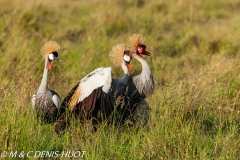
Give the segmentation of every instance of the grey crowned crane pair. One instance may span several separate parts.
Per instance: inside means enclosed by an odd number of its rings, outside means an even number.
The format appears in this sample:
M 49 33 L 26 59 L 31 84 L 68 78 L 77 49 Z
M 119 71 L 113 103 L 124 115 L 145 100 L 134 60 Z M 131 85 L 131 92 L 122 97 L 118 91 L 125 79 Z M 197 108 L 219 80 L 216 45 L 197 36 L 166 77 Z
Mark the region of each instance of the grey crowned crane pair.
M 41 123 L 45 124 L 48 123 L 54 123 L 58 119 L 60 114 L 63 114 L 66 110 L 71 111 L 77 108 L 77 105 L 82 106 L 79 112 L 79 116 L 83 116 L 87 114 L 87 112 L 92 111 L 99 103 L 99 98 L 101 98 L 104 100 L 104 105 L 101 101 L 101 105 L 111 106 L 103 112 L 107 114 L 110 113 L 111 107 L 113 102 L 107 100 L 111 100 L 111 98 L 107 99 L 102 98 L 106 94 L 108 93 L 110 88 L 112 84 L 111 71 L 111 67 L 103 68 L 99 68 L 90 73 L 81 80 L 70 92 L 66 97 L 61 106 L 60 96 L 54 91 L 49 89 L 47 81 L 48 72 L 51 68 L 51 64 L 54 59 L 59 61 L 57 50 L 59 50 L 60 46 L 57 42 L 53 41 L 48 41 L 42 48 L 41 50 L 45 60 L 44 70 L 42 80 L 37 93 L 32 96 L 32 107 L 37 111 L 37 117 L 40 117 Z M 118 80 L 113 80 L 113 85 L 124 85 L 128 73 L 128 69 L 131 58 L 128 51 L 121 50 L 124 52 L 124 56 L 120 59 L 122 59 L 121 67 L 122 66 L 124 72 L 124 76 Z M 102 94 L 102 97 L 98 97 Z
M 59 105 L 60 99 L 55 92 L 48 89 L 46 82 L 43 86 L 42 82 L 36 95 L 34 95 L 32 99 L 33 105 L 39 113 L 39 110 L 44 120 L 49 118 L 44 117 L 50 117 L 50 122 L 54 122 L 58 118 L 58 122 L 54 129 L 58 133 L 62 130 L 64 130 L 69 120 L 67 116 L 69 112 L 80 119 L 93 119 L 93 123 L 97 123 L 110 118 L 115 110 L 123 115 L 121 119 L 123 121 L 131 115 L 139 116 L 139 111 L 141 112 L 142 107 L 148 106 L 147 102 L 144 99 L 153 93 L 154 87 L 154 83 L 151 71 L 146 61 L 142 58 L 141 54 L 150 55 L 146 50 L 146 46 L 142 44 L 145 39 L 142 35 L 136 34 L 128 38 L 131 45 L 131 50 L 124 50 L 124 45 L 122 44 L 113 47 L 110 57 L 113 63 L 122 67 L 124 74 L 120 79 L 113 79 L 111 73 L 111 67 L 103 68 L 99 68 L 90 73 L 80 80 L 76 85 L 69 93 L 62 102 L 61 109 Z M 130 62 L 132 57 L 140 62 L 142 66 L 142 72 L 137 76 L 131 77 L 129 74 Z M 47 56 L 46 54 L 46 60 L 43 78 L 46 77 L 48 65 L 53 60 L 57 59 L 57 52 L 53 50 L 49 51 Z M 55 104 L 54 116 L 51 115 L 50 109 L 46 109 L 54 106 Z M 55 95 L 59 98 L 56 104 L 56 99 Z M 149 108 L 147 108 L 147 114 L 149 114 Z M 60 117 L 56 114 L 60 112 Z M 148 120 L 149 115 L 145 116 Z M 49 56 L 53 54 L 53 57 Z

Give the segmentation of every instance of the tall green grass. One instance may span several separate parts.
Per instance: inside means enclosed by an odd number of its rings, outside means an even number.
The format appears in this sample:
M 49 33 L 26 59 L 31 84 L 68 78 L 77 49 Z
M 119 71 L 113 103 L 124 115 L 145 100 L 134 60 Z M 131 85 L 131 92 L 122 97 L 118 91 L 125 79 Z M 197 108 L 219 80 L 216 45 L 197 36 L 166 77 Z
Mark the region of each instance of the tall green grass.
M 66 2 L 62 0 L 55 2 L 22 0 L 9 2 L 0 0 L 0 66 L 0 138 L 0 152 L 23 151 L 57 151 L 61 152 L 85 150 L 85 159 L 240 159 L 240 93 L 240 69 L 239 44 L 240 38 L 239 11 L 240 3 L 236 0 L 225 1 L 221 0 L 194 2 L 189 0 L 169 1 L 147 1 L 143 0 L 103 1 L 70 1 Z M 94 69 L 101 66 L 112 66 L 107 55 L 115 43 L 127 42 L 127 37 L 134 33 L 140 33 L 146 35 L 147 50 L 152 53 L 152 57 L 144 57 L 148 62 L 152 70 L 156 84 L 155 94 L 147 99 L 151 107 L 151 119 L 147 126 L 138 125 L 131 127 L 125 126 L 119 127 L 100 125 L 95 133 L 91 133 L 91 126 L 87 123 L 81 124 L 74 122 L 64 135 L 59 136 L 54 133 L 54 125 L 41 125 L 37 119 L 34 111 L 31 106 L 31 97 L 38 89 L 42 76 L 44 60 L 40 54 L 40 48 L 46 40 L 52 39 L 58 41 L 62 47 L 58 54 L 63 63 L 54 62 L 48 78 L 49 88 L 56 90 L 62 99 L 81 78 Z M 132 60 L 132 66 L 131 75 L 139 74 L 141 67 L 138 62 Z M 122 73 L 121 69 L 113 67 L 113 77 L 120 77 Z

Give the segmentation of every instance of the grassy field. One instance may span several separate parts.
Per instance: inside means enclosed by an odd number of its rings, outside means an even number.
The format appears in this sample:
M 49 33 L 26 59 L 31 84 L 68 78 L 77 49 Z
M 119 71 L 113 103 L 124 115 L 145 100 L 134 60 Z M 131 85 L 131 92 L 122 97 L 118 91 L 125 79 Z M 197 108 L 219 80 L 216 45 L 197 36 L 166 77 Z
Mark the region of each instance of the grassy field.
M 120 0 L 110 1 L 86 0 L 52 1 L 14 0 L 10 1 L 0 0 L 0 107 L 0 154 L 0 159 L 4 158 L 5 150 L 9 159 L 10 153 L 17 151 L 17 158 L 23 153 L 30 153 L 31 158 L 41 158 L 39 151 L 65 152 L 74 152 L 76 158 L 81 150 L 85 151 L 84 159 L 117 159 L 165 159 L 240 159 L 240 39 L 240 19 L 239 14 L 240 4 L 239 0 L 215 0 L 209 1 L 171 0 L 167 1 L 159 0 Z M 63 63 L 54 62 L 48 78 L 49 88 L 57 91 L 62 99 L 81 78 L 94 69 L 101 66 L 112 66 L 114 77 L 120 77 L 122 73 L 121 69 L 113 67 L 108 57 L 108 53 L 115 44 L 122 42 L 126 43 L 129 36 L 135 33 L 140 33 L 146 35 L 147 50 L 152 53 L 152 57 L 145 57 L 152 69 L 156 85 L 155 94 L 147 99 L 151 107 L 151 119 L 147 126 L 125 127 L 118 128 L 110 126 L 101 125 L 96 133 L 91 133 L 88 124 L 74 125 L 62 136 L 56 135 L 53 129 L 53 125 L 40 125 L 31 106 L 31 96 L 36 92 L 41 81 L 44 64 L 44 60 L 40 53 L 41 46 L 48 40 L 57 40 L 61 45 L 59 56 Z M 131 75 L 139 74 L 142 67 L 133 59 Z M 58 155 L 57 159 L 65 159 Z

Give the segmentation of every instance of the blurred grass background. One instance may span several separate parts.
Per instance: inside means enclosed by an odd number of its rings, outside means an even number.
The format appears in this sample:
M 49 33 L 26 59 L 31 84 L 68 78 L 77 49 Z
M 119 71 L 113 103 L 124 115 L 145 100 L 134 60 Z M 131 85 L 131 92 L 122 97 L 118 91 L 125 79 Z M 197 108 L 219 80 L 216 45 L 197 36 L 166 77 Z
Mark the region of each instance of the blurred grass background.
M 0 78 L 0 151 L 8 151 L 15 150 L 19 151 L 56 150 L 61 151 L 72 150 L 87 150 L 85 159 L 240 159 L 240 115 L 240 77 L 239 73 L 240 65 L 240 18 L 239 14 L 240 2 L 236 0 L 215 0 L 209 1 L 171 0 L 167 1 L 159 0 L 114 0 L 92 1 L 82 0 L 57 1 L 37 0 L 0 0 Z M 80 79 L 95 68 L 100 67 L 112 66 L 107 54 L 116 43 L 127 42 L 127 38 L 134 33 L 140 33 L 146 36 L 147 50 L 152 53 L 152 57 L 144 57 L 148 62 L 152 70 L 156 84 L 155 94 L 147 99 L 151 107 L 151 120 L 147 127 L 113 128 L 102 125 L 97 133 L 92 134 L 86 124 L 79 127 L 72 126 L 66 134 L 60 137 L 55 134 L 51 125 L 41 126 L 36 119 L 30 103 L 31 97 L 37 90 L 42 78 L 44 60 L 40 53 L 41 46 L 48 40 L 57 40 L 62 46 L 59 56 L 63 63 L 54 62 L 48 78 L 49 87 L 58 92 L 62 99 Z M 131 74 L 135 75 L 140 73 L 141 67 L 138 62 L 133 60 Z M 120 77 L 122 73 L 121 69 L 113 67 L 113 77 Z

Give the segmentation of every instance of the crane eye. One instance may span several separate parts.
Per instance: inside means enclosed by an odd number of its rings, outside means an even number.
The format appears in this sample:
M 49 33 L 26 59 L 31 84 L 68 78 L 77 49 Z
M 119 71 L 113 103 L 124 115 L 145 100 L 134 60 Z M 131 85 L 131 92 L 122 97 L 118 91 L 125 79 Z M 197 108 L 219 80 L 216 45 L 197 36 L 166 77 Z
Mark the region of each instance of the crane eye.
M 53 57 L 58 57 L 58 52 L 55 51 L 51 53 L 55 56 Z
M 50 61 L 54 60 L 54 56 L 51 52 L 48 56 L 49 60 L 52 60 Z

